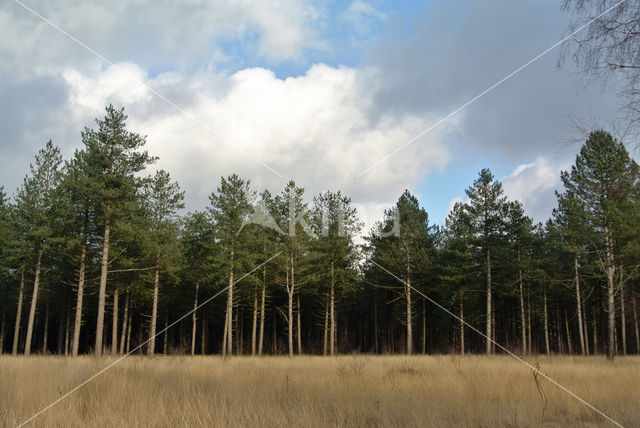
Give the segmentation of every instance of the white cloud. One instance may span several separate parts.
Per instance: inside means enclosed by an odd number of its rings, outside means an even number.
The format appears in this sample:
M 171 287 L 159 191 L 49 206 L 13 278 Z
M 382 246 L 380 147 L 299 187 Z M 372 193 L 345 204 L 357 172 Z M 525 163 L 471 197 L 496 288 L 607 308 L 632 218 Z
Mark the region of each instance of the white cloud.
M 70 89 L 69 108 L 75 117 L 87 124 L 96 116 L 101 116 L 104 104 L 110 102 L 126 105 L 132 128 L 147 136 L 149 151 L 160 157 L 159 167 L 169 170 L 188 191 L 190 207 L 202 207 L 207 201 L 207 195 L 217 187 L 220 176 L 236 172 L 252 181 L 257 189 L 266 187 L 277 193 L 290 177 L 306 188 L 308 197 L 326 189 L 341 190 L 363 206 L 375 207 L 376 215 L 381 211 L 379 204 L 396 198 L 404 188 L 410 187 L 426 174 L 443 168 L 450 157 L 441 140 L 447 126 L 431 133 L 423 142 L 409 146 L 361 177 L 355 175 L 427 127 L 432 119 L 408 115 L 398 117 L 383 116 L 374 120 L 368 114 L 373 92 L 379 83 L 379 75 L 358 69 L 317 64 L 310 68 L 304 76 L 280 80 L 271 71 L 261 68 L 245 69 L 230 75 L 203 73 L 193 76 L 173 72 L 151 78 L 137 65 L 123 63 L 94 74 L 70 71 L 63 74 Z M 144 84 L 173 100 L 172 95 L 190 100 L 180 106 L 185 110 L 179 111 L 145 90 Z M 280 178 L 249 157 L 245 153 L 283 174 L 285 178 Z
M 190 66 L 190 62 L 195 61 L 200 65 L 208 65 L 226 57 L 220 50 L 219 42 L 233 43 L 241 41 L 248 54 L 275 61 L 298 59 L 309 49 L 319 49 L 324 46 L 317 30 L 323 17 L 320 9 L 307 0 L 270 0 L 254 1 L 220 0 L 216 1 L 196 0 L 177 2 L 166 0 L 139 0 L 132 2 L 124 0 L 71 2 L 58 0 L 34 0 L 27 3 L 28 7 L 102 55 L 114 62 L 135 60 L 138 64 L 156 69 Z M 50 72 L 61 67 L 86 67 L 88 59 L 97 60 L 91 53 L 17 3 L 5 2 L 0 8 L 0 26 L 2 33 L 0 40 L 0 71 L 6 71 L 15 77 Z
M 537 221 L 543 222 L 549 218 L 556 201 L 554 190 L 561 188 L 560 171 L 569 167 L 570 163 L 566 160 L 553 160 L 543 156 L 538 156 L 534 162 L 519 165 L 506 177 L 502 179 L 503 188 L 509 199 L 521 201 L 527 214 Z

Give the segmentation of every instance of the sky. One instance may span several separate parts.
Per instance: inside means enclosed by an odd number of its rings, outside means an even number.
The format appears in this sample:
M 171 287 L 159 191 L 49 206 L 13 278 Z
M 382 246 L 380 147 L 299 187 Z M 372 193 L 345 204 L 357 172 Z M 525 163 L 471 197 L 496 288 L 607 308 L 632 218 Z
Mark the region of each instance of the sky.
M 490 168 L 510 199 L 519 199 L 534 221 L 546 221 L 553 209 L 561 170 L 570 168 L 579 146 L 581 127 L 610 127 L 620 115 L 619 103 L 612 88 L 585 81 L 567 60 L 559 66 L 559 46 L 455 113 L 460 107 L 565 37 L 572 17 L 561 11 L 558 0 L 410 1 L 364 0 L 313 2 L 305 0 L 130 1 L 8 0 L 0 4 L 0 183 L 10 195 L 20 185 L 37 150 L 51 138 L 67 158 L 82 146 L 80 132 L 103 116 L 106 104 L 126 108 L 129 129 L 147 136 L 147 150 L 161 159 L 148 170 L 166 169 L 185 191 L 188 211 L 204 209 L 222 177 L 236 172 L 256 189 L 278 193 L 290 178 L 305 189 L 308 200 L 324 190 L 340 190 L 351 198 L 368 228 L 407 189 L 417 195 L 433 223 L 442 225 L 453 202 L 462 200 L 481 168 Z

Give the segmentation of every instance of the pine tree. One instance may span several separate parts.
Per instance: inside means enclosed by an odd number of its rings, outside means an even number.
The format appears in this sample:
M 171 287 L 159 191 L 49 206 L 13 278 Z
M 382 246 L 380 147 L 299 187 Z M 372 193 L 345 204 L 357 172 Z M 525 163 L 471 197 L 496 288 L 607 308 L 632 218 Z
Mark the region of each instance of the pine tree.
M 34 268 L 34 282 L 28 320 L 24 354 L 29 355 L 31 351 L 31 345 L 42 271 L 43 260 L 50 246 L 50 239 L 53 235 L 52 225 L 53 217 L 53 207 L 55 203 L 52 197 L 60 179 L 60 168 L 62 161 L 60 150 L 49 140 L 36 156 L 35 165 L 31 165 L 31 174 L 24 179 L 24 183 L 18 191 L 16 198 L 16 217 L 25 242 L 36 258 Z
M 465 291 L 474 281 L 473 267 L 474 267 L 473 253 L 471 245 L 472 233 L 470 222 L 466 217 L 466 211 L 463 203 L 457 202 L 447 216 L 444 233 L 444 242 L 440 256 L 441 280 L 455 291 L 454 297 L 458 304 L 460 354 L 465 354 Z
M 287 294 L 287 310 L 286 317 L 288 328 L 288 348 L 290 358 L 294 353 L 294 347 L 293 343 L 294 337 L 294 298 L 305 280 L 305 274 L 303 266 L 307 254 L 311 231 L 309 224 L 310 213 L 306 204 L 303 199 L 304 189 L 297 186 L 294 181 L 289 181 L 281 193 L 275 197 L 275 220 L 278 226 L 284 233 L 277 235 L 284 263 L 285 279 L 285 287 Z M 299 342 L 299 349 L 302 344 Z
M 330 355 L 335 355 L 336 351 L 336 296 L 342 293 L 343 289 L 355 284 L 355 266 L 357 254 L 354 241 L 362 226 L 357 217 L 356 209 L 352 208 L 350 198 L 342 195 L 339 191 L 335 193 L 327 191 L 315 197 L 311 223 L 316 238 L 313 242 L 313 247 L 318 256 L 318 261 L 321 271 L 318 278 L 329 283 L 328 290 L 327 309 L 329 325 L 328 331 Z
M 233 174 L 227 178 L 223 177 L 217 191 L 210 196 L 210 213 L 214 221 L 214 229 L 216 238 L 220 247 L 222 260 L 219 261 L 219 266 L 228 273 L 228 287 L 223 339 L 223 356 L 233 355 L 233 330 L 234 278 L 235 268 L 246 256 L 244 244 L 244 234 L 243 227 L 252 210 L 251 205 L 255 196 L 251 189 L 248 181 L 240 179 L 237 175 Z
M 177 183 L 171 181 L 170 175 L 165 170 L 159 170 L 146 184 L 145 192 L 147 207 L 150 219 L 150 251 L 152 255 L 154 266 L 153 295 L 149 341 L 147 351 L 148 355 L 153 356 L 155 351 L 155 342 L 157 318 L 158 299 L 161 271 L 170 271 L 178 253 L 177 242 L 178 231 L 177 212 L 184 207 L 184 194 Z
M 630 231 L 628 219 L 637 217 L 637 207 L 635 197 L 639 184 L 638 165 L 632 160 L 623 144 L 604 131 L 593 131 L 582 147 L 570 172 L 564 172 L 560 175 L 566 191 L 558 198 L 567 201 L 575 199 L 575 204 L 580 216 L 599 234 L 601 242 L 599 246 L 604 259 L 602 264 L 607 283 L 608 337 L 607 357 L 613 360 L 615 353 L 615 299 L 616 287 L 615 280 L 617 260 L 621 254 L 615 243 L 625 240 Z
M 136 175 L 156 160 L 143 150 L 147 138 L 126 130 L 126 116 L 123 109 L 119 110 L 110 105 L 106 109 L 105 117 L 101 120 L 96 120 L 97 130 L 86 128 L 82 133 L 82 140 L 85 146 L 86 155 L 82 166 L 87 177 L 88 191 L 100 216 L 102 224 L 102 249 L 97 318 L 94 353 L 98 356 L 102 355 L 105 307 L 111 233 L 112 227 L 134 209 L 131 205 L 136 203 L 135 193 L 142 187 L 142 180 Z
M 196 212 L 190 214 L 184 219 L 181 237 L 182 246 L 185 258 L 185 267 L 182 277 L 186 280 L 187 284 L 194 285 L 194 299 L 192 319 L 191 350 L 191 355 L 195 355 L 196 343 L 197 319 L 197 311 L 200 289 L 203 278 L 206 278 L 210 269 L 209 265 L 209 261 L 213 251 L 214 241 L 213 224 L 211 219 L 206 212 Z M 204 348 L 200 351 L 204 354 Z
M 486 353 L 491 355 L 493 347 L 493 327 L 492 323 L 493 313 L 492 306 L 493 302 L 492 293 L 492 251 L 495 252 L 504 231 L 504 219 L 506 198 L 504 197 L 501 183 L 495 180 L 489 169 L 483 169 L 471 187 L 465 191 L 469 201 L 465 206 L 473 233 L 473 238 L 472 242 L 476 247 L 484 255 L 486 276 Z
M 394 208 L 385 212 L 385 218 L 368 239 L 370 245 L 374 247 L 373 259 L 379 265 L 392 272 L 398 272 L 398 276 L 402 278 L 405 284 L 401 291 L 405 302 L 406 352 L 410 356 L 413 352 L 413 289 L 419 285 L 420 281 L 429 276 L 433 247 L 433 241 L 430 231 L 427 212 L 419 206 L 418 199 L 406 190 L 398 200 Z
M 524 284 L 527 267 L 527 262 L 532 236 L 533 223 L 531 219 L 524 214 L 524 209 L 520 202 L 506 202 L 506 223 L 505 225 L 511 245 L 515 251 L 515 256 L 514 260 L 516 265 L 518 278 L 518 289 L 520 308 L 520 326 L 521 334 L 522 354 L 526 355 L 528 350 L 527 343 L 527 318 L 525 306 L 525 293 Z

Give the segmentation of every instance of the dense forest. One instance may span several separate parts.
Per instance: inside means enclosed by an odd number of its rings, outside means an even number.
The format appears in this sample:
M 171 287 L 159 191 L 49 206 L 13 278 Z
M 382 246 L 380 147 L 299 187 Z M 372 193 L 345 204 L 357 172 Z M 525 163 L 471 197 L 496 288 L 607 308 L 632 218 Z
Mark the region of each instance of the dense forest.
M 21 187 L 10 197 L 0 189 L 0 351 L 13 354 L 52 353 L 67 355 L 144 353 L 225 355 L 375 353 L 550 353 L 615 355 L 640 352 L 638 312 L 640 249 L 640 171 L 623 144 L 604 131 L 593 131 L 582 146 L 570 171 L 562 172 L 556 208 L 546 224 L 535 224 L 524 212 L 522 203 L 505 198 L 501 183 L 485 168 L 466 191 L 467 201 L 456 203 L 442 227 L 432 223 L 416 197 L 406 190 L 370 231 L 364 229 L 350 198 L 337 190 L 309 196 L 291 180 L 278 195 L 253 189 L 250 182 L 235 175 L 220 179 L 206 210 L 184 214 L 184 193 L 166 170 L 144 176 L 157 159 L 145 151 L 145 137 L 127 130 L 124 110 L 108 106 L 104 117 L 81 133 L 83 148 L 66 161 L 51 140 L 39 151 Z

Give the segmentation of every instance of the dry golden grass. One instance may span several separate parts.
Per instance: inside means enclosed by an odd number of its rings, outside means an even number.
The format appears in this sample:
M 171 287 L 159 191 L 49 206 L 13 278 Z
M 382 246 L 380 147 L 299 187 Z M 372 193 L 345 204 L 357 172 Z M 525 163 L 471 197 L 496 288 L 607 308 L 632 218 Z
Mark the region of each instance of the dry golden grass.
M 531 370 L 510 357 L 454 356 L 416 357 L 344 356 L 339 358 L 297 357 L 233 358 L 226 360 L 216 357 L 129 357 L 31 422 L 29 426 L 89 426 L 112 427 L 135 426 L 415 426 L 607 426 L 605 419 L 548 381 L 541 380 L 542 399 Z M 7 426 L 16 426 L 108 364 L 111 359 L 43 357 L 15 358 L 0 356 L 0 420 Z M 625 426 L 636 426 L 640 420 L 640 357 L 625 357 L 610 363 L 599 357 L 539 357 L 531 360 L 540 363 L 541 370 Z

